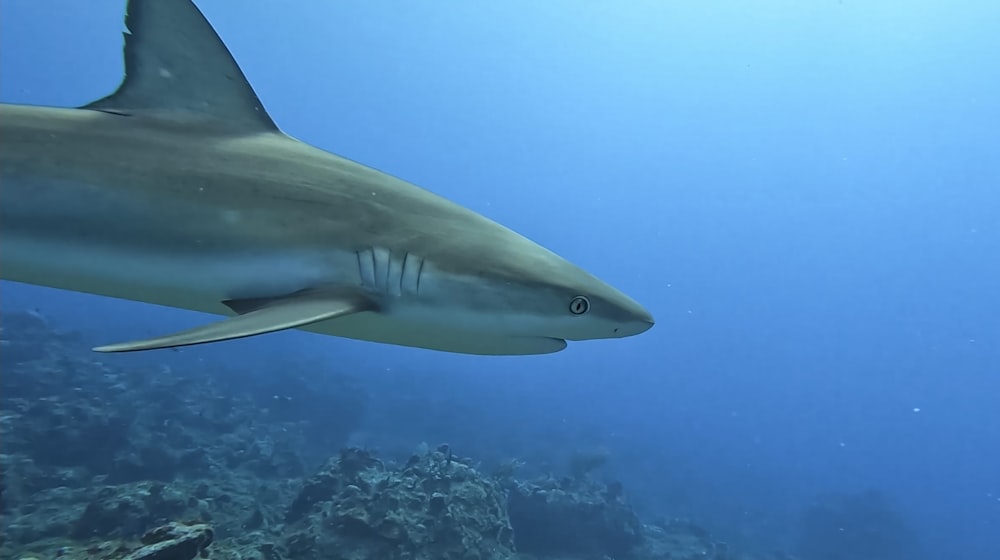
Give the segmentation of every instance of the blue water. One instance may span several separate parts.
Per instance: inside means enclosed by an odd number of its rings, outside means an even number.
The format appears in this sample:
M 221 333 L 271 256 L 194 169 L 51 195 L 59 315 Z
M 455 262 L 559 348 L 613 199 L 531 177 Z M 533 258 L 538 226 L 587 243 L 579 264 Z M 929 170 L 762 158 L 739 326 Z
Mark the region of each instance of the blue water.
M 292 333 L 165 353 L 101 359 L 221 363 L 276 377 L 292 362 L 370 376 L 377 401 L 408 382 L 465 408 L 429 411 L 437 427 L 413 428 L 413 419 L 387 405 L 373 426 L 400 439 L 461 440 L 460 424 L 500 454 L 544 454 L 546 449 L 607 447 L 612 474 L 622 479 L 641 511 L 691 517 L 746 546 L 782 546 L 793 538 L 799 513 L 818 493 L 878 490 L 888 495 L 919 536 L 927 558 L 1000 559 L 1000 356 L 1000 36 L 1000 5 L 982 0 L 943 2 L 594 2 L 564 1 L 307 3 L 290 10 L 275 2 L 202 0 L 199 5 L 233 52 L 274 120 L 295 137 L 417 183 L 508 225 L 606 279 L 649 307 L 658 320 L 653 330 L 631 339 L 577 343 L 556 355 L 516 358 L 460 356 Z M 0 5 L 0 98 L 6 102 L 74 106 L 105 95 L 120 82 L 123 1 L 7 0 Z M 63 329 L 79 329 L 99 343 L 159 334 L 206 320 L 194 313 L 3 283 L 3 309 L 39 308 Z

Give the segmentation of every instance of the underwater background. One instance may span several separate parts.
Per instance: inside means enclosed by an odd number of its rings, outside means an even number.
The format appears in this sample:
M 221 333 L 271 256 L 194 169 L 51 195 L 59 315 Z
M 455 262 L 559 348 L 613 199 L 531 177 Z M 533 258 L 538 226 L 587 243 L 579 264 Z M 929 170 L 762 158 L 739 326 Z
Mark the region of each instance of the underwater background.
M 290 332 L 187 349 L 112 356 L 89 353 L 89 346 L 170 332 L 208 320 L 199 314 L 10 283 L 0 283 L 0 449 L 3 557 L 119 557 L 149 529 L 194 518 L 215 530 L 212 558 L 396 558 L 372 543 L 413 539 L 412 558 L 506 558 L 508 553 L 543 558 L 1000 559 L 1000 209 L 1000 4 L 978 0 L 944 2 L 751 0 L 743 2 L 581 1 L 287 3 L 204 0 L 198 2 L 281 129 L 304 141 L 421 185 L 526 235 L 625 291 L 653 311 L 658 325 L 638 338 L 574 343 L 556 355 L 502 358 L 455 355 Z M 0 4 L 0 100 L 75 107 L 107 94 L 120 82 L 124 1 L 6 0 Z M 492 547 L 470 553 L 468 525 L 453 530 L 457 548 L 427 552 L 399 509 L 391 537 L 370 526 L 347 535 L 325 534 L 315 508 L 370 507 L 369 477 L 381 480 L 450 480 L 507 512 L 470 503 L 454 519 L 489 519 Z M 437 490 L 427 490 L 425 507 L 434 509 Z

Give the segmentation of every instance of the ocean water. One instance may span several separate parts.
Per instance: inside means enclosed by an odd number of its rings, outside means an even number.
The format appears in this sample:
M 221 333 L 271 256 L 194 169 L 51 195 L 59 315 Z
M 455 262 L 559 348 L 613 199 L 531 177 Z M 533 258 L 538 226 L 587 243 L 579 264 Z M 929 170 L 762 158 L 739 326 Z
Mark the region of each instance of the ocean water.
M 218 396 L 249 382 L 290 400 L 347 375 L 366 403 L 356 422 L 308 448 L 320 460 L 351 444 L 391 456 L 442 443 L 489 466 L 517 457 L 530 475 L 564 472 L 575 456 L 597 454 L 602 465 L 592 476 L 621 482 L 629 504 L 646 524 L 659 519 L 689 519 L 735 550 L 761 555 L 780 550 L 803 560 L 890 558 L 1000 559 L 1000 242 L 1000 6 L 981 0 L 947 2 L 753 1 L 739 2 L 393 2 L 285 4 L 204 0 L 197 2 L 231 50 L 270 114 L 283 130 L 304 141 L 404 178 L 490 217 L 545 245 L 633 296 L 652 311 L 658 322 L 648 333 L 622 340 L 579 342 L 554 355 L 506 358 L 453 355 L 290 332 L 178 351 L 98 357 L 108 367 L 213 377 Z M 106 94 L 120 83 L 123 1 L 7 0 L 0 4 L 0 100 L 7 102 L 76 107 Z M 198 314 L 5 282 L 0 287 L 2 314 L 36 309 L 53 329 L 78 333 L 81 360 L 89 359 L 85 346 L 169 332 L 209 319 Z M 328 413 L 321 402 L 311 402 L 298 419 Z

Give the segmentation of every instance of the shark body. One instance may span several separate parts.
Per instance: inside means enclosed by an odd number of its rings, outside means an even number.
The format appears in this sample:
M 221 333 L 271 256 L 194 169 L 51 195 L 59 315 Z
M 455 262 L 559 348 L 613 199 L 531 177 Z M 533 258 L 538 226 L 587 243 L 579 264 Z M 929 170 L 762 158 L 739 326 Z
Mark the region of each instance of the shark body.
M 116 92 L 80 109 L 0 104 L 0 278 L 229 316 L 224 320 L 178 333 L 96 348 L 100 351 L 132 351 L 214 342 L 292 328 L 357 339 L 469 354 L 538 354 L 562 350 L 568 340 L 624 337 L 650 329 L 653 317 L 634 300 L 536 243 L 470 210 L 402 180 L 303 143 L 278 130 L 221 40 L 191 0 L 131 0 L 126 11 L 125 78 Z

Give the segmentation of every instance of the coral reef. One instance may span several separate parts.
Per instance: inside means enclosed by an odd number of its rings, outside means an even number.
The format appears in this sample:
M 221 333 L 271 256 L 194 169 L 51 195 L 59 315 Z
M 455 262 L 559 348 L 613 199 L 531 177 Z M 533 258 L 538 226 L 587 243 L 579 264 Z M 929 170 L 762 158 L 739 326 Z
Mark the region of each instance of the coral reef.
M 644 526 L 644 541 L 635 553 L 636 557 L 651 560 L 728 560 L 737 558 L 725 543 L 714 540 L 706 530 L 687 520 L 672 519 L 663 521 L 657 524 Z M 769 560 L 791 560 L 781 556 L 776 556 Z
M 605 449 L 572 457 L 568 477 L 516 478 L 521 462 L 513 459 L 486 476 L 447 445 L 420 449 L 407 460 L 383 461 L 372 451 L 346 445 L 366 410 L 366 395 L 350 377 L 295 371 L 259 376 L 174 366 L 118 368 L 102 363 L 71 336 L 54 333 L 36 313 L 4 313 L 0 334 L 0 558 L 81 560 L 186 560 L 206 556 L 219 560 L 401 560 L 614 559 L 621 560 L 743 560 L 691 523 L 642 526 L 619 483 L 598 481 L 594 475 L 608 458 Z
M 132 541 L 153 527 L 181 518 L 213 522 L 217 540 L 234 543 L 280 519 L 302 476 L 323 460 L 311 458 L 338 448 L 361 421 L 366 396 L 345 377 L 328 376 L 308 393 L 293 374 L 285 391 L 270 378 L 236 377 L 235 373 L 220 371 L 184 371 L 165 366 L 123 369 L 102 363 L 73 337 L 53 332 L 36 313 L 4 313 L 0 325 L 0 493 L 3 502 L 0 508 L 0 556 L 7 558 L 24 549 L 43 551 L 113 539 Z M 281 403 L 301 401 L 298 413 Z
M 437 450 L 415 455 L 403 466 L 391 469 L 365 450 L 346 449 L 306 483 L 288 510 L 289 534 L 285 541 L 289 559 L 365 559 L 370 558 L 427 560 L 472 559 L 490 560 L 511 558 L 513 554 L 512 530 L 506 513 L 504 495 L 496 483 L 482 476 L 464 461 L 453 456 L 446 445 Z
M 187 524 L 174 522 L 154 529 L 143 535 L 141 539 L 142 546 L 125 556 L 122 560 L 188 560 L 198 557 L 207 558 L 208 554 L 206 549 L 212 543 L 214 534 L 212 529 L 208 525 L 202 524 Z
M 512 524 L 516 527 L 515 540 L 518 550 L 538 554 L 573 554 L 594 553 L 614 557 L 626 555 L 642 543 L 642 527 L 636 515 L 623 499 L 623 489 L 619 483 L 600 484 L 586 478 L 566 477 L 558 480 L 550 477 L 515 484 L 510 488 L 508 508 Z

